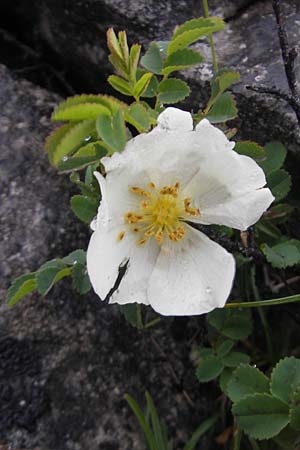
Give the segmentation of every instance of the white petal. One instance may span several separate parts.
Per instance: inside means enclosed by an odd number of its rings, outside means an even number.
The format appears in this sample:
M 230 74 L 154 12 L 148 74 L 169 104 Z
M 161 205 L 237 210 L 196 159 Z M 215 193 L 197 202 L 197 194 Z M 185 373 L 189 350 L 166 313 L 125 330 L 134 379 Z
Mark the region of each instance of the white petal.
M 131 243 L 129 240 L 124 238 L 122 241 L 118 242 L 117 239 L 120 229 L 104 227 L 99 228 L 92 234 L 87 251 L 87 268 L 89 277 L 94 290 L 103 301 L 111 289 L 113 288 L 119 273 L 119 267 L 125 264 L 128 259 L 130 252 L 129 248 Z
M 202 233 L 189 227 L 189 234 L 184 241 L 185 245 L 179 246 L 174 245 L 170 246 L 169 251 L 162 249 L 151 277 L 148 292 L 148 298 L 151 305 L 158 313 L 165 315 L 196 315 L 208 312 L 215 308 L 224 306 L 226 300 L 230 293 L 235 272 L 235 262 L 233 256 Z
M 211 124 L 207 119 L 203 119 L 198 124 L 195 129 L 198 134 L 199 139 L 203 142 L 203 145 L 207 145 L 211 150 L 216 150 L 220 151 L 224 150 L 230 150 L 234 148 L 235 143 L 228 140 L 225 134 L 219 129 Z
M 198 220 L 192 219 L 190 220 L 192 221 L 204 224 L 217 224 L 224 225 L 241 230 L 245 230 L 258 221 L 263 214 L 274 200 L 274 198 L 270 190 L 266 188 L 262 189 L 256 190 L 228 200 L 218 205 L 204 208 Z
M 117 290 L 113 294 L 109 303 L 115 303 L 124 304 L 137 302 L 138 303 L 149 304 L 147 297 L 147 290 L 150 277 L 160 250 L 156 242 L 151 239 L 142 247 L 135 244 L 132 249 L 126 272 Z
M 158 117 L 157 122 L 159 127 L 165 130 L 182 131 L 193 131 L 193 121 L 192 117 L 190 113 L 173 107 L 167 107 Z
M 109 220 L 109 210 L 107 200 L 107 196 L 106 181 L 104 177 L 98 172 L 95 171 L 94 174 L 99 184 L 101 193 L 101 199 L 96 219 L 93 220 L 90 225 L 91 228 L 94 232 L 98 227 L 99 226 L 105 226 L 108 224 Z

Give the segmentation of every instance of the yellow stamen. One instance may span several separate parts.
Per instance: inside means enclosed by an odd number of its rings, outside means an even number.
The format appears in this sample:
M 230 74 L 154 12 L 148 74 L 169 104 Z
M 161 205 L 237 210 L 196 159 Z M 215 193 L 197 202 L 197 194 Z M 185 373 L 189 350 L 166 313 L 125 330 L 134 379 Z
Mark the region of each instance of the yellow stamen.
M 186 234 L 186 228 L 183 222 L 188 219 L 187 216 L 196 216 L 200 215 L 200 210 L 191 206 L 192 202 L 192 198 L 182 198 L 180 195 L 180 182 L 176 181 L 173 185 L 166 185 L 158 189 L 153 182 L 149 182 L 146 189 L 138 186 L 133 186 L 129 187 L 129 191 L 141 197 L 146 197 L 146 199 L 142 199 L 138 208 L 134 211 L 129 211 L 124 214 L 124 222 L 128 225 L 130 230 L 135 233 L 140 233 L 139 239 L 135 242 L 140 246 L 145 244 L 150 238 L 154 238 L 159 245 L 163 244 L 165 237 L 174 242 L 178 242 L 184 238 Z M 123 239 L 124 235 L 122 231 L 118 237 L 119 240 Z
M 119 241 L 120 241 L 124 238 L 125 234 L 125 231 L 122 231 L 118 234 L 117 239 Z

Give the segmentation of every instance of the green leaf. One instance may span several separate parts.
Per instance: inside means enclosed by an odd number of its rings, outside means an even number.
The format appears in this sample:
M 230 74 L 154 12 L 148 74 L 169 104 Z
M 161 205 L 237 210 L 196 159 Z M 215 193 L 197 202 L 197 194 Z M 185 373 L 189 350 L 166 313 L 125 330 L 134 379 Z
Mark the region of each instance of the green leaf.
M 78 264 L 85 265 L 86 263 L 86 253 L 85 251 L 81 249 L 76 249 L 78 250 L 75 250 L 68 255 L 62 259 L 62 262 L 67 265 L 74 265 L 78 263 Z
M 202 55 L 198 52 L 191 49 L 185 48 L 187 49 L 182 49 L 175 52 L 168 56 L 164 63 L 164 67 L 162 71 L 162 75 L 168 75 L 172 72 L 185 69 L 197 64 L 200 64 L 204 59 Z
M 139 327 L 137 304 L 133 303 L 134 304 L 129 304 L 119 305 L 119 307 L 121 312 L 124 316 L 127 322 L 132 326 L 136 328 L 140 328 Z
M 290 423 L 291 427 L 295 430 L 300 431 L 300 389 L 298 388 L 297 390 L 292 393 L 290 405 Z
M 213 78 L 210 83 L 211 85 L 211 96 L 207 105 L 206 110 L 208 111 L 225 90 L 229 88 L 233 83 L 237 82 L 240 78 L 240 74 L 231 70 L 225 69 L 221 69 Z
M 237 115 L 238 111 L 237 110 L 236 105 L 231 93 L 227 92 L 219 96 L 213 105 L 206 117 L 212 123 L 216 123 L 225 122 L 234 119 Z
M 35 273 L 29 273 L 21 276 L 15 279 L 8 290 L 7 295 L 8 307 L 12 307 L 21 299 L 26 295 L 31 292 L 36 288 Z
M 224 24 L 223 20 L 218 17 L 211 17 L 209 18 L 203 18 L 193 19 L 184 23 L 176 29 L 170 42 L 167 51 L 168 56 L 180 49 L 187 47 L 201 38 L 209 34 L 219 31 L 224 28 Z
M 274 171 L 267 176 L 267 182 L 268 186 L 271 190 L 276 200 L 277 201 L 282 200 L 289 193 L 291 186 L 291 178 L 290 174 L 283 169 L 278 169 L 280 170 Z
M 162 53 L 159 47 L 156 42 L 152 42 L 149 47 L 145 54 L 141 59 L 141 63 L 143 67 L 144 67 L 149 71 L 155 74 L 161 74 L 162 72 L 163 64 Z
M 53 286 L 55 284 L 59 281 L 72 273 L 72 267 L 63 267 L 65 268 L 50 266 L 46 267 L 43 265 L 36 274 L 36 285 L 39 293 L 44 296 L 48 293 Z
M 218 416 L 214 416 L 204 421 L 195 431 L 192 435 L 192 436 L 183 449 L 184 450 L 194 450 L 200 438 L 210 429 L 211 429 L 216 422 L 218 418 Z
M 73 285 L 74 289 L 81 295 L 85 294 L 91 290 L 91 285 L 87 271 L 87 269 L 85 265 L 78 263 L 76 263 L 73 267 L 72 273 Z
M 133 94 L 136 97 L 141 97 L 145 90 L 146 90 L 152 76 L 152 73 L 146 72 L 148 73 L 143 74 L 141 78 L 137 81 L 134 87 Z
M 190 89 L 186 82 L 175 78 L 170 78 L 160 82 L 158 88 L 159 95 L 158 96 L 158 100 L 163 104 L 173 104 L 178 102 L 182 100 L 189 95 Z
M 77 106 L 88 104 L 94 104 L 102 106 L 109 110 L 113 113 L 114 112 L 121 107 L 126 107 L 126 105 L 114 97 L 106 95 L 83 94 L 81 95 L 77 95 L 69 98 L 59 104 L 56 108 L 53 114 L 55 116 L 67 111 L 72 107 Z
M 280 360 L 273 370 L 271 376 L 271 380 L 270 389 L 272 394 L 284 402 L 288 404 L 291 399 L 291 396 L 294 390 L 296 390 L 300 384 L 300 359 L 296 359 L 295 357 L 287 357 L 281 360 Z
M 266 144 L 265 149 L 265 160 L 259 162 L 260 167 L 262 168 L 267 175 L 281 168 L 285 160 L 287 153 L 286 149 L 281 142 L 274 141 Z
M 220 388 L 224 394 L 225 393 L 228 397 L 228 384 L 231 379 L 232 375 L 233 371 L 234 373 L 235 368 L 225 367 L 220 376 L 219 381 Z
M 221 358 L 225 356 L 230 352 L 234 345 L 234 342 L 226 339 L 218 344 L 216 347 L 216 351 L 217 355 Z
M 73 156 L 69 157 L 64 157 L 63 161 L 57 164 L 57 168 L 61 171 L 67 171 L 77 169 L 77 170 L 83 168 L 92 163 L 98 161 L 108 153 L 108 149 L 102 141 L 96 141 L 88 144 L 80 148 Z
M 220 359 L 216 356 L 212 355 L 202 359 L 199 363 L 196 371 L 196 375 L 199 382 L 207 382 L 212 380 L 219 376 L 222 371 L 224 367 Z
M 116 90 L 124 95 L 128 96 L 132 96 L 133 94 L 133 90 L 131 85 L 126 81 L 119 77 L 115 75 L 110 75 L 107 80 L 110 85 Z
M 269 393 L 269 380 L 261 371 L 254 367 L 249 365 L 244 365 L 239 367 L 234 371 L 230 380 L 227 385 L 227 394 L 232 401 L 236 402 L 249 395 L 252 395 L 258 393 Z
M 145 435 L 149 448 L 149 450 L 157 450 L 155 440 L 153 434 L 147 421 L 143 413 L 140 408 L 136 402 L 130 395 L 126 394 L 125 397 L 126 400 L 130 406 L 139 422 L 140 425 Z
M 75 105 L 63 110 L 59 112 L 54 112 L 51 118 L 54 121 L 78 121 L 95 119 L 99 114 L 103 114 L 110 115 L 110 111 L 102 105 L 95 103 L 84 103 L 86 104 Z
M 240 310 L 216 309 L 207 315 L 209 323 L 215 328 L 223 335 L 231 339 L 238 340 L 243 340 L 247 338 L 251 332 L 252 328 L 251 313 L 248 309 Z
M 254 159 L 260 159 L 264 157 L 265 156 L 265 152 L 263 147 L 259 145 L 255 142 L 249 141 L 240 141 L 235 144 L 235 145 L 234 149 L 237 153 L 248 156 Z
M 125 122 L 121 111 L 120 110 L 113 116 L 108 117 L 106 116 L 99 116 L 96 121 L 96 126 L 97 132 L 100 138 L 109 146 L 115 151 L 121 151 L 125 147 L 126 141 L 126 131 Z
M 262 245 L 261 248 L 266 257 L 267 261 L 275 268 L 284 268 L 298 264 L 300 264 L 300 241 L 294 240 L 287 240 L 287 241 L 275 245 L 271 247 L 269 245 L 265 244 Z
M 90 223 L 97 214 L 98 207 L 98 203 L 85 196 L 80 195 L 76 195 L 71 198 L 71 208 L 75 215 L 82 221 L 86 223 Z
M 158 87 L 159 83 L 157 77 L 153 75 L 150 81 L 142 95 L 143 98 L 152 98 L 156 96 L 158 92 Z
M 77 124 L 74 123 L 69 123 L 71 124 L 63 125 L 57 128 L 46 138 L 45 145 L 45 150 L 48 152 L 50 161 L 51 161 L 52 156 L 55 152 L 58 145 L 66 134 Z
M 152 122 L 152 120 L 148 113 L 147 109 L 141 104 L 139 103 L 132 103 L 125 113 L 125 120 L 132 125 L 141 133 L 149 130 Z
M 166 448 L 167 442 L 165 442 L 164 435 L 160 421 L 155 407 L 152 399 L 148 391 L 146 394 L 147 408 L 149 412 L 155 439 L 156 443 L 156 449 L 159 450 L 165 450 Z
M 278 204 L 270 208 L 264 215 L 264 219 L 267 220 L 271 220 L 272 222 L 279 223 L 284 223 L 288 218 L 295 208 L 288 204 L 282 203 L 283 204 Z
M 279 399 L 275 398 L 268 394 L 254 394 L 246 397 L 234 404 L 232 410 L 233 414 L 237 416 L 237 421 L 238 427 L 245 431 L 249 436 L 255 439 L 268 439 L 277 435 L 289 422 L 289 411 L 288 406 L 283 403 Z
M 249 363 L 250 359 L 248 355 L 244 353 L 236 351 L 232 351 L 222 359 L 224 366 L 229 367 L 236 367 L 242 364 L 246 364 Z
M 52 147 L 49 153 L 49 158 L 51 163 L 56 166 L 61 162 L 63 162 L 63 158 L 73 153 L 85 144 L 95 133 L 95 121 L 87 120 L 79 123 L 75 125 L 71 128 L 64 135 L 56 147 Z
M 129 63 L 130 67 L 130 75 L 132 80 L 135 80 L 136 78 L 137 69 L 140 55 L 141 47 L 141 45 L 135 44 L 133 44 L 130 49 Z

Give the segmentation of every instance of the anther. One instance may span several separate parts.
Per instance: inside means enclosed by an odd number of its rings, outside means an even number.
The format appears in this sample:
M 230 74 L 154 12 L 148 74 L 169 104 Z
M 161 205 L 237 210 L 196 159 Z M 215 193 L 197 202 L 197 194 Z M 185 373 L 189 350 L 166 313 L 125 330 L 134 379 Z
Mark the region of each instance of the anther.
M 125 231 L 122 231 L 118 234 L 117 239 L 119 241 L 120 241 L 124 238 L 125 234 Z

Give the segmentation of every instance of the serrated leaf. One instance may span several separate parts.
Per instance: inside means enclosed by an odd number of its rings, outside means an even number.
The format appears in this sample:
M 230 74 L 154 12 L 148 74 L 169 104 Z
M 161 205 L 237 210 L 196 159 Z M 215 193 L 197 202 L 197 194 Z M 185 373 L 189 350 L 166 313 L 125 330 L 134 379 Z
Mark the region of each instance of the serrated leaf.
M 119 41 L 112 27 L 107 30 L 106 36 L 107 34 L 107 45 L 109 49 L 112 54 L 116 54 L 121 60 L 123 58 L 122 51 L 120 46 Z
M 224 367 L 220 359 L 216 356 L 212 355 L 205 358 L 201 359 L 196 370 L 196 376 L 199 382 L 207 382 L 212 380 L 219 376 L 222 371 Z
M 233 373 L 231 379 L 228 383 L 227 388 L 227 394 L 232 401 L 236 402 L 240 400 L 248 395 L 252 395 L 258 393 L 269 393 L 269 380 L 261 371 L 256 368 L 248 365 L 244 365 L 237 368 Z
M 125 147 L 126 141 L 126 129 L 124 119 L 122 114 L 120 110 L 113 116 L 108 117 L 106 116 L 99 116 L 96 121 L 96 129 L 99 136 L 104 142 L 106 144 L 114 150 L 112 151 L 121 151 Z
M 245 431 L 252 438 L 261 440 L 264 439 L 269 439 L 277 435 L 289 422 L 289 411 L 288 406 L 278 399 L 268 394 L 252 394 L 242 399 L 233 405 L 232 412 L 237 418 L 238 427 Z
M 72 273 L 72 268 L 70 267 L 58 268 L 60 267 L 46 267 L 42 266 L 36 274 L 36 285 L 39 293 L 44 296 L 48 293 L 53 286 L 55 284 L 59 281 Z
M 149 130 L 152 122 L 151 118 L 148 113 L 146 109 L 142 104 L 138 103 L 133 103 L 127 110 L 125 113 L 125 120 L 132 125 L 141 133 Z
M 292 393 L 290 404 L 290 426 L 295 430 L 300 431 L 300 392 L 299 387 L 297 390 Z
M 94 103 L 83 103 L 83 104 L 71 106 L 60 111 L 55 111 L 50 118 L 54 121 L 78 121 L 96 119 L 97 115 L 103 114 L 110 115 L 109 109 L 104 106 L 100 104 Z
M 132 80 L 135 80 L 136 78 L 136 74 L 139 60 L 141 48 L 141 45 L 135 44 L 131 46 L 129 59 L 130 69 L 130 75 Z
M 45 149 L 48 153 L 49 158 L 51 161 L 52 156 L 55 152 L 58 145 L 66 134 L 77 124 L 75 123 L 71 123 L 69 124 L 63 125 L 57 128 L 46 138 L 45 145 Z
M 62 138 L 56 147 L 51 149 L 49 153 L 49 158 L 51 163 L 56 166 L 61 162 L 62 162 L 64 157 L 73 153 L 87 142 L 95 132 L 95 124 L 94 120 L 88 120 L 79 123 L 72 127 Z
M 194 65 L 200 64 L 204 59 L 202 55 L 198 52 L 191 49 L 186 48 L 177 51 L 168 56 L 164 63 L 164 67 L 162 71 L 162 75 L 168 75 L 172 72 L 185 69 L 190 67 Z
M 281 142 L 274 141 L 266 144 L 265 149 L 265 160 L 259 162 L 260 167 L 262 168 L 267 175 L 281 168 L 285 160 L 287 153 L 286 149 Z
M 87 269 L 85 265 L 81 264 L 78 262 L 73 267 L 72 274 L 73 286 L 76 291 L 80 294 L 82 295 L 88 293 L 91 289 L 91 285 L 87 271 Z
M 271 376 L 271 380 L 270 389 L 272 394 L 287 404 L 288 404 L 291 398 L 292 393 L 300 384 L 300 359 L 296 359 L 295 357 L 287 357 L 281 360 L 280 360 L 273 370 Z
M 138 317 L 137 304 L 133 303 L 135 304 L 131 304 L 119 305 L 119 307 L 121 312 L 124 316 L 127 322 L 134 327 L 136 328 L 140 327 L 137 325 L 139 324 Z
M 267 244 L 263 244 L 261 248 L 266 257 L 267 261 L 275 268 L 284 268 L 298 264 L 300 264 L 300 241 L 294 240 L 289 240 L 282 243 L 277 244 L 271 247 Z
M 108 109 L 112 112 L 114 112 L 121 107 L 126 107 L 126 104 L 120 101 L 114 97 L 106 95 L 86 94 L 82 94 L 80 95 L 72 96 L 61 102 L 55 109 L 54 114 L 59 114 L 71 108 L 71 107 L 78 106 L 82 104 L 97 104 L 104 107 Z
M 76 195 L 71 198 L 71 208 L 75 215 L 82 221 L 86 223 L 90 223 L 97 214 L 98 206 L 96 202 L 85 196 L 80 195 Z
M 234 119 L 237 115 L 238 112 L 236 106 L 235 101 L 230 92 L 226 92 L 221 94 L 215 102 L 206 117 L 212 123 L 221 123 L 230 120 Z
M 217 355 L 221 358 L 225 356 L 230 352 L 234 345 L 234 342 L 226 339 L 216 346 L 216 351 Z
M 169 55 L 180 49 L 187 47 L 193 43 L 194 43 L 203 37 L 214 32 L 219 31 L 224 28 L 224 23 L 222 19 L 218 17 L 212 17 L 208 18 L 203 18 L 193 19 L 184 23 L 176 29 L 168 46 L 167 50 L 167 54 Z
M 79 263 L 77 264 L 85 265 L 86 263 L 86 253 L 85 251 L 81 249 L 76 249 L 78 250 L 75 250 L 68 255 L 66 257 L 62 258 L 62 262 L 67 265 L 73 265 Z
M 29 273 L 21 276 L 15 279 L 8 290 L 7 295 L 8 307 L 12 307 L 21 299 L 26 295 L 31 292 L 36 288 L 35 273 Z
M 216 101 L 223 93 L 227 89 L 234 83 L 240 79 L 240 74 L 234 71 L 226 69 L 221 69 L 213 78 L 210 83 L 211 85 L 211 96 L 206 107 L 206 111 L 208 111 Z
M 110 75 L 107 80 L 110 85 L 116 90 L 124 95 L 128 96 L 132 96 L 133 94 L 133 90 L 131 85 L 126 81 L 119 77 L 115 75 Z
M 129 66 L 129 50 L 127 40 L 127 36 L 125 31 L 119 31 L 118 36 L 118 38 L 122 54 L 122 57 L 127 67 Z
M 248 156 L 254 159 L 260 159 L 264 157 L 265 156 L 265 152 L 263 147 L 259 145 L 255 142 L 249 141 L 240 141 L 235 144 L 235 145 L 234 149 L 237 153 Z
M 207 315 L 209 323 L 215 328 L 223 335 L 232 339 L 237 340 L 243 340 L 247 338 L 251 332 L 252 328 L 251 313 L 248 309 L 240 310 L 216 309 Z
M 225 393 L 228 397 L 228 384 L 232 376 L 233 371 L 234 373 L 235 368 L 225 367 L 220 376 L 219 380 L 219 384 L 220 388 L 224 394 Z
M 163 104 L 171 104 L 176 103 L 182 100 L 188 96 L 190 92 L 190 89 L 186 82 L 175 78 L 171 78 L 162 81 L 159 83 L 158 90 L 159 94 L 158 95 L 158 100 Z
M 136 83 L 134 87 L 133 94 L 135 97 L 139 97 L 143 95 L 144 91 L 146 90 L 152 76 L 152 73 L 146 72 L 148 73 L 143 74 Z
M 158 87 L 159 83 L 157 77 L 153 75 L 150 81 L 142 95 L 143 98 L 152 98 L 156 96 L 158 92 Z
M 57 164 L 57 168 L 61 171 L 67 171 L 77 169 L 77 170 L 85 167 L 96 161 L 98 161 L 108 153 L 109 149 L 104 143 L 100 141 L 95 141 L 97 142 L 92 142 L 80 148 L 73 156 L 69 157 L 65 157 L 61 162 Z
M 250 360 L 249 356 L 246 354 L 241 352 L 235 351 L 233 351 L 228 354 L 222 358 L 222 361 L 225 367 L 236 367 L 242 364 L 248 364 Z
M 267 182 L 268 186 L 271 190 L 273 195 L 274 195 L 276 201 L 279 201 L 283 199 L 289 193 L 291 186 L 291 178 L 290 174 L 283 169 L 279 169 L 279 170 L 274 171 L 267 176 Z
M 141 59 L 141 65 L 147 69 L 149 71 L 155 74 L 161 74 L 162 72 L 163 64 L 162 53 L 158 45 L 154 42 L 152 42 L 149 47 L 145 54 Z

